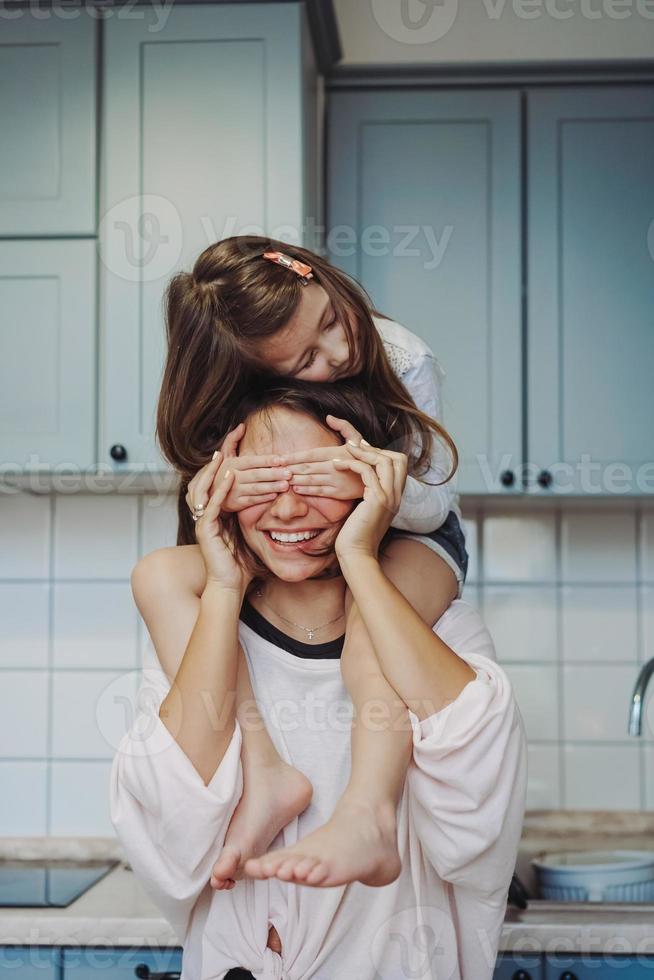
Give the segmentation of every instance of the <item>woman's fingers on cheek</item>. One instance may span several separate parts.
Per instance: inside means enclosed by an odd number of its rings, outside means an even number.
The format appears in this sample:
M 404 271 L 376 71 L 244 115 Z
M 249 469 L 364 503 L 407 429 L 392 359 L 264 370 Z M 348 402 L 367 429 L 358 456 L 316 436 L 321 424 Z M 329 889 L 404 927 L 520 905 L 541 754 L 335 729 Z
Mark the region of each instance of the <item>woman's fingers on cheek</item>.
M 365 447 L 353 445 L 349 440 L 346 445 L 347 450 L 356 458 L 371 463 L 375 463 L 380 458 L 377 450 L 372 447 Z
M 361 437 L 360 434 L 351 423 L 346 420 L 338 418 L 332 415 L 327 415 L 326 418 L 327 424 L 332 428 L 339 432 L 345 439 L 353 439 L 359 442 Z
M 221 507 L 231 488 L 234 481 L 234 470 L 226 470 L 216 488 L 210 499 L 204 514 L 211 512 L 214 516 L 219 512 Z

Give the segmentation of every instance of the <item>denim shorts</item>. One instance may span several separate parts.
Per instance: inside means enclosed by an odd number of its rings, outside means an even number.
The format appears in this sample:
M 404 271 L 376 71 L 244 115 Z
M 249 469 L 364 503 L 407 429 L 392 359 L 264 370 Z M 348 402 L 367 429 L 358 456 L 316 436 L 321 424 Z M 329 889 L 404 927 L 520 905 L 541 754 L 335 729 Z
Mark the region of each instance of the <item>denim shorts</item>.
M 229 971 L 224 975 L 224 980 L 255 980 L 254 976 L 250 971 L 240 967 L 229 969 Z
M 434 531 L 426 534 L 420 534 L 392 529 L 393 537 L 405 537 L 422 542 L 442 557 L 454 572 L 458 585 L 458 595 L 460 599 L 467 573 L 468 565 L 468 555 L 465 545 L 465 538 L 458 517 L 454 511 L 450 511 L 446 519 L 440 527 Z

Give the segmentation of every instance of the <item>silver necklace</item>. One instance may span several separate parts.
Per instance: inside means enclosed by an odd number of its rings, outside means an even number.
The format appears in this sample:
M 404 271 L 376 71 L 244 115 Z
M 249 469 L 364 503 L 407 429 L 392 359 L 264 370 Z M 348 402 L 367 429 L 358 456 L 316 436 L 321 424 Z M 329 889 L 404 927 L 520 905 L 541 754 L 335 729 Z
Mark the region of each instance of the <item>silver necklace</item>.
M 322 625 L 309 627 L 302 625 L 290 620 L 283 616 L 269 604 L 263 595 L 262 589 L 255 589 L 255 595 L 262 599 L 263 603 L 280 619 L 286 623 L 295 627 L 307 633 L 309 642 L 313 639 L 316 632 L 321 630 L 343 618 L 344 613 Z

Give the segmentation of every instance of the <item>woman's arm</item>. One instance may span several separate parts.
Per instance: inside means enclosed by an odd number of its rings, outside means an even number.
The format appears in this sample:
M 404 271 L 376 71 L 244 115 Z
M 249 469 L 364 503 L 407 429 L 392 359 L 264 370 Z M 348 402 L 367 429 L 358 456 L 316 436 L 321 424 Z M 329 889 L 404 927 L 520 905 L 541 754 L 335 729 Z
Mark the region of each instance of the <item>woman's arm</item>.
M 476 610 L 459 600 L 451 605 L 431 630 L 383 573 L 377 558 L 379 544 L 400 499 L 407 465 L 375 448 L 349 447 L 354 460 L 341 464 L 360 474 L 365 485 L 364 497 L 342 528 L 335 545 L 340 565 L 376 652 L 384 674 L 408 707 L 413 731 L 413 759 L 407 775 L 411 818 L 428 861 L 443 880 L 466 885 L 500 905 L 505 900 L 519 844 L 526 789 L 526 741 L 524 727 L 507 675 L 495 662 L 493 643 Z
M 467 886 L 501 904 L 505 900 L 517 856 L 525 804 L 527 762 L 525 730 L 507 675 L 495 661 L 491 637 L 473 608 L 458 602 L 444 613 L 434 631 L 428 628 L 384 575 L 376 562 L 350 559 L 343 570 L 386 677 L 409 708 L 413 735 L 413 757 L 407 776 L 411 819 L 427 860 L 443 880 Z
M 340 566 L 376 652 L 383 672 L 400 697 L 420 720 L 439 711 L 457 698 L 465 686 L 476 678 L 476 672 L 444 642 L 422 619 L 410 603 L 384 574 L 377 558 L 369 554 L 354 552 L 339 556 Z
M 426 857 L 441 878 L 483 895 L 489 903 L 504 907 L 520 841 L 525 804 L 527 773 L 527 744 L 524 724 L 507 675 L 496 661 L 492 640 L 476 609 L 459 600 L 448 609 L 437 625 L 441 638 L 468 660 L 477 671 L 477 681 L 466 686 L 458 698 L 442 711 L 421 721 L 411 713 L 413 732 L 413 759 L 406 776 L 411 819 Z
M 235 712 L 238 657 L 238 620 L 243 596 L 236 592 L 228 592 L 217 583 L 209 582 L 197 602 L 198 614 L 187 646 L 169 692 L 160 706 L 159 716 L 207 785 L 220 763 L 232 738 L 236 720 Z
M 201 891 L 208 886 L 211 869 L 221 848 L 230 821 L 242 793 L 241 730 L 236 720 L 228 740 L 229 724 L 223 730 L 224 746 L 213 743 L 211 756 L 203 760 L 194 752 L 193 740 L 198 733 L 181 725 L 184 741 L 182 745 L 159 714 L 171 691 L 170 676 L 177 674 L 191 634 L 199 619 L 200 598 L 193 589 L 187 588 L 173 549 L 162 549 L 142 559 L 132 576 L 133 592 L 150 634 L 133 720 L 119 744 L 112 764 L 110 786 L 110 810 L 112 823 L 136 875 L 183 943 L 190 913 Z M 208 628 L 209 618 L 202 617 L 201 629 Z M 178 708 L 182 695 L 176 694 L 174 703 Z

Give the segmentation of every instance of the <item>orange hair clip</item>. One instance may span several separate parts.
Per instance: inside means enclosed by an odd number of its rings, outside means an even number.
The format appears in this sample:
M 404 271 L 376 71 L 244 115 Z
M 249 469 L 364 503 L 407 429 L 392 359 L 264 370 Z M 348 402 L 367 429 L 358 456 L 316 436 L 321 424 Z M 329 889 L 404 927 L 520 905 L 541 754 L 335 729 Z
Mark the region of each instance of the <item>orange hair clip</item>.
M 314 276 L 311 266 L 298 260 L 293 258 L 285 253 L 278 251 L 265 251 L 262 256 L 281 265 L 294 271 L 299 277 L 303 285 L 307 285 L 309 280 L 313 278 Z

